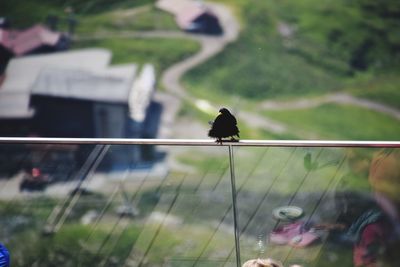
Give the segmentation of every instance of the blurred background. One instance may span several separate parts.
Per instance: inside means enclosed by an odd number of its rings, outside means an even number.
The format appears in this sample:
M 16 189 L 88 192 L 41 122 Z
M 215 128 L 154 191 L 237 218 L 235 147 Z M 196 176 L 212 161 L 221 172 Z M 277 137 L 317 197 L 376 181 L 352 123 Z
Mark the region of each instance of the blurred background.
M 393 0 L 280 1 L 238 0 L 195 1 L 191 0 L 87 0 L 15 0 L 0 2 L 0 136 L 35 137 L 156 138 L 206 139 L 208 130 L 220 107 L 228 107 L 237 118 L 241 139 L 368 140 L 399 141 L 400 132 L 400 2 Z M 157 146 L 151 145 L 64 145 L 0 144 L 0 242 L 10 249 L 14 266 L 234 266 L 236 262 L 230 184 L 229 160 L 226 148 Z M 370 164 L 377 150 L 356 148 L 235 148 L 242 259 L 272 256 L 287 263 L 308 266 L 353 266 L 351 248 L 338 246 L 329 242 L 328 234 L 320 235 L 320 244 L 294 251 L 292 247 L 272 246 L 268 234 L 280 224 L 271 214 L 275 208 L 291 204 L 302 208 L 307 222 L 336 222 L 344 219 L 340 209 L 331 205 L 347 191 L 357 210 L 343 220 L 351 221 L 369 206 L 373 190 L 368 179 Z M 397 182 L 392 182 L 393 188 L 400 190 Z
M 1 107 L 2 135 L 138 137 L 206 138 L 208 121 L 212 120 L 221 106 L 226 106 L 238 116 L 242 139 L 314 139 L 397 140 L 399 133 L 399 46 L 399 1 L 384 0 L 324 1 L 182 1 L 122 0 L 111 3 L 104 1 L 42 1 L 17 0 L 1 2 Z M 95 111 L 83 113 L 88 121 L 94 116 L 107 125 L 107 118 L 125 116 L 132 121 L 129 130 L 117 133 L 106 130 L 79 130 L 79 121 L 71 130 L 50 131 L 46 125 L 62 120 L 69 123 L 79 120 L 74 112 L 79 109 L 93 109 L 97 106 Z M 145 64 L 151 67 L 142 87 L 148 93 L 138 93 L 130 98 L 138 103 L 127 105 L 132 86 L 141 76 Z M 106 104 L 112 102 L 129 109 L 138 116 L 132 118 L 126 110 L 119 115 Z M 147 134 L 138 129 L 145 118 L 154 124 Z M 56 100 L 68 107 L 57 104 L 56 116 L 45 113 Z M 151 110 L 151 116 L 137 115 Z M 80 117 L 81 124 L 90 125 Z

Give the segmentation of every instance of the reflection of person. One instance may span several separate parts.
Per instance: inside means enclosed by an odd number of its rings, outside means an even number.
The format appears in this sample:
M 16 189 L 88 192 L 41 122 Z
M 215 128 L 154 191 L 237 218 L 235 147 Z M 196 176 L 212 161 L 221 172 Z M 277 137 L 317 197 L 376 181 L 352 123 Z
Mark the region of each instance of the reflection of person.
M 391 266 L 400 266 L 400 256 L 398 251 L 400 242 L 400 149 L 389 149 L 378 152 L 372 159 L 369 176 L 369 181 L 373 190 L 374 198 L 381 209 L 384 215 L 385 220 L 383 220 L 378 224 L 365 229 L 362 234 L 360 242 L 361 246 L 355 248 L 354 257 L 358 256 L 362 257 L 366 253 L 372 248 L 377 249 L 376 257 L 370 260 L 371 265 L 355 265 L 358 266 Z
M 400 149 L 392 150 L 386 150 L 379 153 L 373 158 L 371 165 L 369 177 L 369 181 L 374 191 L 374 196 L 377 202 L 382 209 L 388 216 L 392 223 L 396 234 L 400 236 L 400 163 Z
M 372 189 L 373 199 L 367 198 L 361 194 L 354 192 L 342 192 L 335 197 L 339 208 L 343 213 L 339 218 L 340 224 L 323 224 L 317 225 L 317 228 L 329 230 L 333 234 L 332 238 L 342 244 L 348 244 L 353 246 L 353 262 L 355 267 L 400 266 L 400 253 L 398 252 L 400 241 L 400 150 L 395 150 L 384 150 L 374 155 L 370 165 L 369 176 L 368 178 Z
M 242 266 L 243 267 L 284 267 L 282 263 L 278 261 L 268 258 L 266 259 L 252 259 L 245 262 Z M 289 267 L 303 267 L 300 265 L 294 264 L 296 265 L 292 265 Z
M 352 245 L 358 237 L 356 229 L 361 229 L 355 225 L 362 222 L 362 218 L 366 216 L 370 211 L 378 209 L 376 203 L 367 195 L 359 192 L 353 191 L 345 191 L 343 192 L 336 192 L 334 202 L 335 200 L 335 207 L 340 213 L 336 223 L 319 223 L 314 226 L 317 229 L 326 230 L 330 232 L 330 238 L 340 243 L 345 244 Z M 369 220 L 369 224 L 373 221 Z
M 389 225 L 386 217 L 380 210 L 374 209 L 370 209 L 364 213 L 355 221 L 347 231 L 347 235 L 353 237 L 353 258 L 354 266 L 366 266 L 370 267 L 377 266 L 377 261 L 386 245 L 386 241 L 388 240 L 390 233 L 390 225 Z
M 242 266 L 243 267 L 283 267 L 282 263 L 279 262 L 275 260 L 269 259 L 254 259 L 246 261 Z
M 0 267 L 9 267 L 10 260 L 9 257 L 9 253 L 5 246 L 3 246 L 0 242 Z

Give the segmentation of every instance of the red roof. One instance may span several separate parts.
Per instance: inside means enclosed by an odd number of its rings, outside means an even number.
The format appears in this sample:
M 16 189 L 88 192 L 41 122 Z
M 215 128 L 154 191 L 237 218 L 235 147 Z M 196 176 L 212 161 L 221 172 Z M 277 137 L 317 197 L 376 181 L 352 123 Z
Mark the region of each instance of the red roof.
M 52 46 L 57 43 L 61 35 L 60 33 L 56 33 L 51 31 L 42 25 L 38 24 L 28 29 L 23 31 L 9 30 L 0 29 L 0 45 L 5 47 L 11 51 L 16 55 L 22 55 L 27 53 L 41 46 L 46 45 Z
M 186 29 L 191 26 L 191 25 L 196 19 L 202 15 L 206 15 L 216 17 L 216 15 L 208 8 L 200 2 L 191 1 L 183 0 L 158 0 L 156 6 L 161 9 L 165 11 L 169 12 L 173 14 L 178 25 L 182 29 Z

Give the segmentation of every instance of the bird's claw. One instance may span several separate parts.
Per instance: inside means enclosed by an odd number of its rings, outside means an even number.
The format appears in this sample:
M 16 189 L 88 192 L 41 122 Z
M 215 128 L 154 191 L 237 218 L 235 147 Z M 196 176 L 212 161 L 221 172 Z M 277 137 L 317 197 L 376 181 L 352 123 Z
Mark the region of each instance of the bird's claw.
M 228 140 L 219 139 L 218 138 L 215 142 L 220 144 L 221 146 L 223 142 L 239 142 L 239 140 L 232 137 L 232 138 Z

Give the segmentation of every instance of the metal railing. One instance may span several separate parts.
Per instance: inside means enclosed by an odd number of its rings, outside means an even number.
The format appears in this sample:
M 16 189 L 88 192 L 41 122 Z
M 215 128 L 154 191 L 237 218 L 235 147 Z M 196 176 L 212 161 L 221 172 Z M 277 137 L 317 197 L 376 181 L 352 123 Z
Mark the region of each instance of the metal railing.
M 400 148 L 400 141 L 366 141 L 338 140 L 333 141 L 331 140 L 241 140 L 238 142 L 225 141 L 221 143 L 218 143 L 212 140 L 200 139 L 140 139 L 118 138 L 65 138 L 19 137 L 0 137 L 0 143 L 31 144 L 97 144 L 120 145 L 156 145 L 179 146 L 242 146 L 273 147 L 365 147 Z

